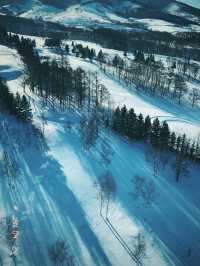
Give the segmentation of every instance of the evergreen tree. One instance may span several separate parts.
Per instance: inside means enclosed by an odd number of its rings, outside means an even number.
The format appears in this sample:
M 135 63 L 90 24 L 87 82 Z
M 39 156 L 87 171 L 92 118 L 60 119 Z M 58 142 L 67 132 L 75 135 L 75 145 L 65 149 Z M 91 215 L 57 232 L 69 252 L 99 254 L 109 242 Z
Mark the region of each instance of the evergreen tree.
M 152 124 L 151 126 L 151 120 L 149 115 L 145 118 L 144 125 L 144 134 L 145 138 L 148 138 L 151 132 L 151 128 Z
M 178 136 L 176 142 L 176 151 L 180 152 L 178 151 L 180 151 L 181 142 L 181 138 L 182 137 Z
M 169 145 L 171 150 L 174 150 L 175 148 L 176 140 L 176 136 L 175 132 L 172 132 L 170 136 L 170 144 Z
M 169 146 L 170 134 L 169 126 L 168 125 L 166 121 L 165 120 L 160 130 L 160 148 L 163 150 L 167 150 Z
M 185 154 L 186 148 L 186 143 L 187 139 L 186 141 L 186 136 L 184 133 L 183 136 L 181 138 L 180 151 L 181 149 L 182 154 Z
M 200 148 L 199 143 L 196 143 L 195 152 L 195 160 L 198 161 L 200 160 Z
M 145 134 L 145 128 L 143 115 L 140 113 L 137 119 L 137 123 L 136 134 L 136 138 L 139 139 L 143 139 Z
M 143 52 L 141 51 L 136 51 L 135 54 L 135 61 L 140 63 L 144 63 L 145 61 L 145 57 Z
M 21 119 L 26 122 L 27 122 L 31 121 L 32 117 L 31 108 L 29 102 L 28 102 L 26 97 L 24 96 L 26 95 L 23 95 L 21 100 L 21 104 L 20 109 L 21 110 L 20 115 L 19 113 Z
M 120 124 L 120 133 L 123 135 L 127 135 L 127 128 L 128 118 L 127 120 L 128 115 L 126 106 L 124 105 L 121 109 Z
M 190 159 L 192 159 L 193 161 L 195 154 L 195 144 L 197 143 L 193 142 L 190 148 L 190 155 L 189 153 Z
M 158 147 L 159 147 L 160 143 L 160 123 L 158 118 L 156 118 L 153 122 L 152 126 L 151 137 L 151 142 L 153 146 Z
M 96 53 L 94 49 L 90 49 L 92 50 L 89 50 L 88 56 L 90 60 L 92 60 L 96 57 Z
M 70 49 L 68 43 L 65 47 L 65 50 L 68 55 L 70 51 Z
M 136 131 L 137 121 L 137 117 L 135 113 L 133 108 L 131 108 L 128 113 L 127 118 L 127 135 L 130 139 L 134 139 L 136 136 Z
M 100 50 L 97 56 L 97 60 L 101 63 L 103 63 L 105 59 L 104 56 L 103 52 L 104 51 Z
M 114 110 L 112 118 L 112 129 L 117 132 L 120 132 L 120 125 L 121 111 L 119 107 L 118 107 Z
M 117 67 L 119 63 L 119 58 L 116 54 L 115 57 L 114 57 L 112 62 L 115 67 Z

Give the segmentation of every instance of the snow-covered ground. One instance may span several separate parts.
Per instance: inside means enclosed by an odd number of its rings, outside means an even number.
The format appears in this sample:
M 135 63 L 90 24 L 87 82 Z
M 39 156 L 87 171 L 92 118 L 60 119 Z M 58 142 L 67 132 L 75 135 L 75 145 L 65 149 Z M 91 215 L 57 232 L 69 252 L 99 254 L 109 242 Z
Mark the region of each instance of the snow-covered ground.
M 146 28 L 154 31 L 167 32 L 172 33 L 183 32 L 194 31 L 198 31 L 200 30 L 200 26 L 196 25 L 182 26 L 181 28 L 180 26 L 173 23 L 168 22 L 164 20 L 158 19 L 134 19 L 135 23 L 136 22 L 142 23 L 145 27 Z M 184 15 L 183 17 L 185 17 Z
M 178 265 L 199 266 L 200 256 L 200 203 L 198 170 L 195 166 L 191 169 L 190 178 L 181 180 L 181 184 L 176 184 L 174 178 L 173 167 L 169 166 L 161 170 L 158 176 L 154 178 L 152 164 L 146 157 L 145 152 L 146 148 L 141 144 L 132 144 L 106 131 L 102 131 L 96 145 L 89 151 L 85 151 L 82 146 L 78 126 L 79 116 L 73 113 L 56 111 L 47 108 L 44 114 L 46 123 L 42 126 L 41 102 L 36 96 L 30 93 L 27 88 L 26 93 L 31 102 L 34 116 L 33 121 L 37 127 L 44 127 L 44 140 L 33 134 L 29 128 L 4 115 L 0 115 L 3 137 L 0 141 L 0 152 L 5 149 L 18 163 L 20 171 L 15 181 L 15 186 L 12 190 L 7 184 L 6 178 L 0 179 L 0 215 L 4 217 L 13 214 L 18 217 L 20 224 L 19 260 L 25 265 L 43 266 L 51 265 L 48 258 L 48 247 L 58 238 L 62 238 L 68 242 L 78 265 L 135 265 L 128 251 L 133 247 L 134 238 L 139 232 L 144 235 L 147 246 L 147 257 L 144 264 L 149 266 Z M 199 122 L 198 113 L 173 104 L 151 99 L 146 96 L 141 96 L 128 90 L 125 86 L 105 75 L 96 64 L 69 55 L 68 59 L 73 68 L 82 67 L 86 70 L 97 71 L 101 82 L 107 86 L 115 105 L 121 105 L 125 104 L 129 107 L 134 107 L 137 112 L 170 120 L 170 126 L 182 134 L 188 127 L 191 132 L 190 125 L 199 131 Z M 23 66 L 15 50 L 0 46 L 0 73 L 7 79 L 11 91 L 23 94 L 21 83 Z M 108 169 L 111 173 L 116 185 L 115 198 L 111 205 L 109 213 L 109 222 L 104 220 L 99 214 L 100 201 L 97 186 L 99 179 Z M 139 191 L 136 198 L 134 187 L 134 179 L 136 175 L 143 177 L 147 186 L 151 182 L 154 188 L 149 205 Z M 0 254 L 5 260 L 5 265 L 10 265 L 6 243 L 2 243 L 0 237 Z M 102 162 L 102 146 L 106 146 L 111 162 L 107 168 Z M 59 58 L 59 56 L 46 48 L 42 48 L 42 41 L 40 40 L 40 55 Z M 9 70 L 9 75 L 4 75 L 6 65 Z M 182 122 L 181 129 L 176 128 Z M 21 74 L 14 76 L 15 71 Z M 123 243 L 128 246 L 124 248 Z
M 69 7 L 65 10 L 63 10 L 50 6 L 39 3 L 36 4 L 33 2 L 37 0 L 33 0 L 25 10 L 24 8 L 24 12 L 21 12 L 20 17 L 30 18 L 35 19 L 43 19 L 47 21 L 51 21 L 60 23 L 65 25 L 84 26 L 82 27 L 88 26 L 92 26 L 102 24 L 100 25 L 109 26 L 114 28 L 116 27 L 115 23 L 119 24 L 118 29 L 120 26 L 120 24 L 124 24 L 128 23 L 128 19 L 126 19 L 117 15 L 110 9 L 106 8 L 102 5 L 94 1 L 94 3 L 91 2 L 89 5 L 75 4 Z M 129 27 L 123 26 L 124 29 Z
M 86 70 L 98 73 L 99 77 L 101 83 L 105 85 L 109 91 L 114 106 L 121 106 L 125 105 L 129 108 L 133 107 L 137 113 L 141 113 L 145 116 L 149 115 L 153 118 L 158 117 L 162 121 L 166 120 L 170 124 L 171 129 L 182 135 L 185 133 L 189 138 L 193 139 L 197 139 L 200 133 L 200 113 L 199 109 L 194 109 L 187 106 L 176 104 L 161 98 L 153 98 L 146 95 L 137 94 L 135 91 L 128 89 L 125 85 L 120 83 L 112 77 L 106 74 L 102 71 L 97 63 L 86 60 L 76 57 L 72 55 L 68 55 L 67 59 L 73 68 L 81 67 Z M 100 45 L 89 42 L 79 41 L 74 41 L 75 44 L 78 43 L 82 44 L 85 48 L 87 45 L 90 49 L 94 48 L 97 54 L 101 49 L 106 54 L 107 54 L 113 58 L 116 54 L 123 58 L 123 52 L 111 49 L 101 47 Z M 36 41 L 38 48 L 39 53 L 41 56 L 48 57 L 58 60 L 62 57 L 54 50 L 43 47 L 44 43 L 41 38 L 37 38 Z M 134 57 L 130 54 L 128 54 L 128 58 L 132 59 Z M 161 56 L 158 58 L 162 59 L 167 60 L 166 57 L 161 58 Z M 65 43 L 71 44 L 71 41 L 66 41 Z M 190 83 L 189 86 L 193 86 Z
M 126 105 L 128 109 L 133 107 L 138 114 L 141 113 L 145 116 L 150 115 L 151 119 L 158 117 L 162 121 L 167 121 L 171 129 L 181 135 L 185 133 L 189 138 L 193 139 L 197 139 L 200 134 L 200 110 L 196 108 L 192 108 L 188 106 L 180 105 L 166 100 L 161 98 L 153 98 L 146 95 L 137 94 L 136 92 L 127 88 L 126 85 L 120 83 L 112 77 L 106 74 L 101 70 L 96 62 L 93 62 L 76 57 L 72 55 L 66 57 L 70 64 L 74 68 L 81 67 L 85 70 L 93 72 L 97 72 L 101 83 L 105 85 L 108 90 L 110 94 L 113 106 L 114 107 Z M 23 36 L 28 38 L 35 39 L 36 43 L 40 56 L 49 57 L 52 59 L 60 60 L 61 56 L 54 49 L 50 49 L 44 46 L 44 39 L 40 37 Z M 123 53 L 124 52 L 107 48 L 104 48 L 100 45 L 90 42 L 82 41 L 78 40 L 73 42 L 76 44 L 82 44 L 85 48 L 87 45 L 90 49 L 94 48 L 97 54 L 102 48 L 103 53 L 107 54 L 113 59 L 116 54 L 123 58 Z M 156 56 L 156 60 L 161 60 L 165 63 L 168 57 L 164 56 Z M 64 41 L 64 45 L 67 44 L 71 45 L 72 41 Z M 189 87 L 194 87 L 198 85 L 196 85 L 187 83 Z M 128 58 L 132 59 L 133 55 L 128 53 Z M 16 66 L 17 64 L 21 70 L 21 64 L 17 61 Z
M 128 2 L 121 3 L 118 8 L 114 9 L 108 6 L 105 6 L 95 1 L 89 1 L 88 4 L 75 4 L 65 9 L 61 9 L 51 6 L 42 4 L 36 0 L 31 0 L 23 7 L 21 7 L 21 11 L 19 15 L 22 17 L 34 19 L 44 19 L 42 20 L 57 22 L 66 25 L 80 26 L 83 27 L 90 26 L 88 27 L 100 25 L 105 27 L 120 28 L 130 30 L 135 30 L 135 25 L 141 25 L 140 29 L 144 28 L 156 31 L 164 31 L 172 33 L 177 32 L 187 31 L 194 30 L 198 31 L 200 27 L 199 25 L 192 24 L 188 26 L 182 26 L 178 25 L 159 19 L 139 19 L 134 17 L 126 18 L 119 15 L 115 12 L 116 10 L 120 11 L 127 9 L 136 9 L 140 7 L 140 5 Z M 199 22 L 198 17 L 190 15 L 188 13 L 181 11 L 179 5 L 174 3 L 174 4 L 168 6 L 165 11 L 167 13 L 179 16 L 182 14 L 183 17 L 195 22 Z M 15 9 L 10 7 L 11 10 L 16 13 Z

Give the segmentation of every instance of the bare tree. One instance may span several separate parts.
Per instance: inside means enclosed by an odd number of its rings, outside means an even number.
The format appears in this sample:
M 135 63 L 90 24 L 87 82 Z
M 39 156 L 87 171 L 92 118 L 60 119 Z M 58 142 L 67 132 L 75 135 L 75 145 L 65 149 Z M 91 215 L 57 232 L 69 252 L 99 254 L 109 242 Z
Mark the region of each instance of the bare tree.
M 189 95 L 189 98 L 192 104 L 192 108 L 193 107 L 198 104 L 198 103 L 200 100 L 200 90 L 196 88 L 192 88 L 192 90 Z
M 59 266 L 64 265 L 69 266 L 73 266 L 75 265 L 74 260 L 74 258 L 70 251 L 69 247 L 64 240 L 60 239 L 58 239 L 48 250 L 48 252 L 50 259 L 54 265 Z
M 137 261 L 137 266 L 141 266 L 144 265 L 144 261 L 147 256 L 146 251 L 146 245 L 144 236 L 140 233 L 135 237 L 133 249 L 133 253 Z
M 110 165 L 111 161 L 111 158 L 113 154 L 113 151 L 110 145 L 105 141 L 104 141 L 101 146 L 101 161 L 102 163 L 105 167 L 106 168 Z
M 179 182 L 181 177 L 187 177 L 189 174 L 188 165 L 187 161 L 184 156 L 185 155 L 180 152 L 179 153 L 178 152 L 176 156 L 175 171 L 176 177 L 176 181 Z
M 88 118 L 84 116 L 81 119 L 80 125 L 81 137 L 83 145 L 86 149 L 90 149 L 95 143 L 97 138 L 98 138 L 98 129 L 99 131 L 98 119 L 95 114 L 92 114 L 91 117 Z
M 154 182 L 150 180 L 150 181 L 148 180 L 144 177 L 137 175 L 136 175 L 133 180 L 134 184 L 134 195 L 137 199 L 137 197 L 141 197 L 144 200 L 145 204 L 150 205 L 153 200 L 155 196 L 155 186 Z
M 184 79 L 180 76 L 176 75 L 175 77 L 174 90 L 174 94 L 175 98 L 179 98 L 178 99 L 179 104 L 181 104 L 181 100 L 186 92 L 188 91 L 188 89 Z
M 100 214 L 102 217 L 102 212 L 103 204 L 106 203 L 106 213 L 105 215 L 107 220 L 108 218 L 108 214 L 109 212 L 110 202 L 113 198 L 114 200 L 116 189 L 116 184 L 114 179 L 112 175 L 109 171 L 106 171 L 100 178 L 100 182 L 98 188 L 99 186 L 100 198 Z
M 161 154 L 160 150 L 156 149 L 152 147 L 150 147 L 150 148 L 146 150 L 145 155 L 147 162 L 151 162 L 153 167 L 153 173 L 155 177 L 158 176 L 159 172 L 160 172 L 161 164 Z

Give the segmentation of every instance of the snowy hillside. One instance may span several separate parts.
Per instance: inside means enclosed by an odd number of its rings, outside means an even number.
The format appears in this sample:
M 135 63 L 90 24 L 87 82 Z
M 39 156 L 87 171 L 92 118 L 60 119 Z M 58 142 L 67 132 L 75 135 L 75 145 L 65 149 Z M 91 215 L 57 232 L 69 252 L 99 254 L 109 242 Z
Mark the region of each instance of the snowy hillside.
M 174 0 L 0 0 L 0 266 L 158 266 L 200 266 L 200 9 Z
M 1 10 L 6 13 L 27 18 L 51 21 L 60 23 L 65 25 L 87 27 L 95 27 L 99 26 L 115 28 L 134 29 L 134 30 L 140 26 L 140 29 L 149 29 L 161 31 L 177 32 L 178 31 L 187 31 L 192 29 L 196 30 L 200 30 L 199 21 L 200 11 L 196 9 L 175 1 L 166 1 L 164 0 L 152 3 L 153 5 L 148 1 L 136 0 L 138 1 L 100 1 L 102 0 L 94 1 L 74 1 L 61 4 L 56 1 L 24 0 L 18 4 L 14 1 L 8 1 L 7 6 L 5 0 L 1 6 Z
M 23 123 L 6 113 L 0 113 L 0 172 L 2 177 L 0 181 L 0 264 L 9 265 L 21 263 L 23 265 L 43 266 L 54 265 L 56 255 L 63 242 L 67 245 L 67 261 L 73 257 L 73 265 L 98 266 L 109 265 L 120 266 L 138 265 L 153 266 L 178 265 L 199 266 L 200 256 L 200 220 L 199 165 L 190 161 L 187 174 L 178 184 L 175 179 L 173 156 L 160 158 L 158 166 L 156 153 L 145 143 L 136 141 L 132 142 L 107 128 L 102 128 L 94 145 L 88 150 L 84 148 L 80 125 L 82 125 L 80 108 L 62 110 L 58 101 L 50 97 L 46 105 L 43 97 L 24 82 L 28 71 L 26 65 L 15 49 L 0 44 L 0 76 L 6 79 L 10 92 L 26 96 L 30 103 L 33 115 L 32 124 Z M 97 55 L 101 50 L 105 55 L 108 62 L 113 60 L 117 54 L 129 63 L 135 58 L 131 53 L 124 57 L 124 52 L 103 47 L 95 43 L 80 41 L 64 40 L 61 48 L 50 48 L 44 45 L 46 41 L 40 37 L 30 37 L 36 40 L 36 50 L 42 60 L 54 60 L 59 63 L 69 65 L 75 70 L 82 68 L 91 76 L 98 74 L 99 83 L 107 88 L 110 98 L 110 104 L 113 109 L 118 106 L 133 107 L 137 114 L 150 115 L 151 120 L 158 116 L 160 121 L 167 121 L 171 129 L 180 135 L 186 132 L 187 138 L 196 139 L 200 132 L 200 124 L 199 107 L 191 108 L 185 95 L 186 103 L 181 105 L 173 101 L 139 92 L 128 86 L 114 75 L 115 70 L 105 63 L 104 67 L 95 59 L 84 58 L 72 51 L 77 43 L 94 50 Z M 112 181 L 111 191 L 102 190 L 102 180 L 107 177 Z M 157 61 L 162 60 L 167 68 L 170 58 L 160 55 L 154 55 Z M 9 227 L 14 234 L 14 243 L 8 239 Z M 198 86 L 192 78 L 188 83 L 189 89 Z M 69 54 L 63 51 L 65 45 L 69 45 Z M 141 261 L 139 264 L 137 254 L 141 254 Z M 62 257 L 57 264 L 62 265 Z M 66 247 L 63 255 L 66 260 Z M 74 11 L 71 7 L 71 19 Z
M 186 107 L 180 106 L 176 104 L 168 102 L 168 103 L 162 100 L 157 101 L 157 99 L 153 99 L 145 95 L 139 95 L 133 91 L 130 91 L 125 84 L 120 83 L 117 79 L 113 79 L 112 76 L 107 75 L 100 69 L 99 65 L 95 62 L 91 62 L 77 57 L 73 55 L 68 55 L 67 59 L 72 67 L 73 68 L 81 67 L 82 68 L 89 71 L 98 73 L 101 83 L 103 83 L 109 91 L 114 106 L 121 106 L 125 105 L 129 108 L 133 107 L 138 114 L 141 113 L 145 116 L 150 114 L 150 117 L 159 117 L 161 121 L 168 121 L 170 128 L 180 134 L 184 133 L 192 139 L 196 139 L 200 133 L 200 122 L 199 111 Z M 61 57 L 59 53 L 55 50 L 49 49 L 46 47 L 44 47 L 44 39 L 36 37 L 26 36 L 28 38 L 35 39 L 38 47 L 40 56 L 58 60 L 59 62 Z M 123 52 L 121 51 L 105 48 L 97 44 L 89 42 L 81 41 L 74 41 L 75 44 L 81 44 L 86 47 L 87 46 L 92 49 L 93 48 L 97 53 L 101 50 L 110 57 L 112 58 L 116 55 L 123 56 Z M 68 41 L 63 43 L 71 45 L 72 41 Z M 160 56 L 162 60 L 168 60 L 164 56 Z M 191 87 L 196 85 L 193 84 L 188 84 Z M 130 53 L 129 58 L 133 57 Z

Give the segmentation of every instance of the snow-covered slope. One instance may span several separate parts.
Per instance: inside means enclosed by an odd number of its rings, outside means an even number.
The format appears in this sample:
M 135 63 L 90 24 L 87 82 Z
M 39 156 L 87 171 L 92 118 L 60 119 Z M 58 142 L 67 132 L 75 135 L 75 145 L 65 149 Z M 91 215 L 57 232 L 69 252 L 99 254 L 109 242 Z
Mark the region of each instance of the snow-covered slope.
M 178 104 L 167 102 L 161 99 L 154 99 L 145 95 L 139 95 L 135 92 L 130 90 L 125 85 L 120 83 L 115 79 L 111 76 L 107 75 L 102 71 L 97 63 L 82 59 L 77 57 L 73 55 L 68 55 L 68 59 L 73 68 L 81 67 L 86 70 L 98 73 L 101 82 L 106 86 L 109 91 L 111 98 L 113 102 L 113 107 L 121 106 L 125 105 L 129 108 L 133 107 L 138 114 L 141 113 L 145 116 L 149 115 L 153 118 L 158 116 L 161 121 L 167 121 L 172 130 L 176 131 L 180 135 L 184 133 L 191 139 L 197 139 L 200 133 L 200 122 L 199 111 L 188 107 L 181 106 Z M 25 36 L 32 39 L 36 39 L 36 42 L 39 49 L 38 49 L 40 56 L 48 57 L 51 59 L 55 59 L 59 61 L 61 57 L 56 51 L 44 47 L 44 39 L 39 37 Z M 123 52 L 121 51 L 105 48 L 97 44 L 79 40 L 81 41 L 74 41 L 75 44 L 82 44 L 83 46 L 95 49 L 96 53 L 97 53 L 101 50 L 112 58 L 116 55 L 123 57 Z M 189 87 L 193 87 L 196 85 L 187 83 Z M 72 41 L 66 41 L 70 46 Z M 163 61 L 167 60 L 166 58 L 161 56 Z M 131 53 L 128 57 L 132 58 Z M 158 55 L 158 60 L 160 59 Z
M 142 144 L 132 144 L 105 130 L 102 131 L 96 145 L 89 152 L 83 149 L 81 142 L 78 124 L 79 116 L 70 111 L 64 112 L 53 110 L 48 106 L 42 115 L 41 100 L 26 88 L 26 94 L 29 98 L 33 109 L 33 122 L 36 127 L 44 129 L 44 139 L 39 136 L 31 127 L 21 124 L 13 118 L 1 114 L 0 119 L 1 130 L 0 147 L 0 157 L 2 158 L 4 150 L 15 162 L 18 170 L 15 177 L 11 178 L 11 187 L 6 177 L 2 178 L 0 184 L 0 214 L 1 220 L 0 227 L 4 224 L 5 218 L 14 216 L 19 222 L 18 260 L 23 265 L 44 266 L 51 265 L 48 255 L 48 249 L 56 239 L 61 238 L 68 242 L 77 265 L 91 266 L 96 265 L 113 265 L 117 266 L 126 265 L 135 265 L 128 251 L 127 247 L 133 248 L 136 234 L 140 233 L 144 236 L 147 248 L 147 256 L 143 264 L 150 266 L 184 265 L 199 266 L 199 237 L 200 233 L 199 184 L 198 172 L 195 165 L 191 170 L 191 178 L 182 180 L 181 184 L 175 184 L 173 169 L 170 165 L 162 169 L 156 178 L 153 174 L 153 167 L 150 161 L 146 158 L 147 150 Z M 111 163 L 108 168 L 114 179 L 116 186 L 115 196 L 111 204 L 109 214 L 109 221 L 104 219 L 105 207 L 103 211 L 103 218 L 99 213 L 100 200 L 98 190 L 98 182 L 107 169 L 102 162 L 105 146 Z M 124 93 L 124 103 L 139 107 L 142 102 L 137 106 L 137 101 L 142 100 L 136 95 L 129 92 L 122 86 L 99 71 L 100 79 L 110 90 L 113 100 L 117 99 L 119 91 L 121 100 Z M 0 46 L 0 53 L 5 54 L 0 57 L 1 70 L 6 65 L 12 69 L 21 71 L 22 66 L 20 59 L 15 50 Z M 149 183 L 153 189 L 148 203 L 135 185 L 135 175 L 142 176 L 146 187 Z M 2 236 L 0 242 L 0 255 L 5 265 L 10 265 L 12 259 L 9 255 L 9 246 Z M 94 72 L 98 66 L 70 55 L 69 60 L 73 67 L 81 66 Z M 24 93 L 20 82 L 22 74 L 15 78 L 12 74 L 8 84 L 12 92 Z M 47 54 L 52 57 L 57 55 L 42 47 L 42 42 L 39 38 L 40 54 Z M 158 108 L 147 104 L 143 111 L 158 113 Z M 41 118 L 45 116 L 45 124 Z
M 172 0 L 152 1 L 137 0 L 127 1 L 115 1 L 111 0 L 107 1 L 102 0 L 92 1 L 63 1 L 61 5 L 59 1 L 26 0 L 22 0 L 22 2 L 16 3 L 16 1 L 9 1 L 7 6 L 5 3 L 0 5 L 2 11 L 6 12 L 6 10 L 18 16 L 35 19 L 42 19 L 50 21 L 58 22 L 65 25 L 87 26 L 122 27 L 126 29 L 135 28 L 135 25 L 139 26 L 138 22 L 141 22 L 141 29 L 145 28 L 149 29 L 150 28 L 154 30 L 179 31 L 184 26 L 189 26 L 195 23 L 199 24 L 200 11 L 199 10 L 177 2 Z M 159 25 L 155 28 L 151 26 L 151 21 L 147 19 L 154 19 L 154 24 Z M 163 27 L 165 21 L 168 27 Z M 143 19 L 147 20 L 143 24 Z M 160 24 L 160 20 L 164 21 Z

